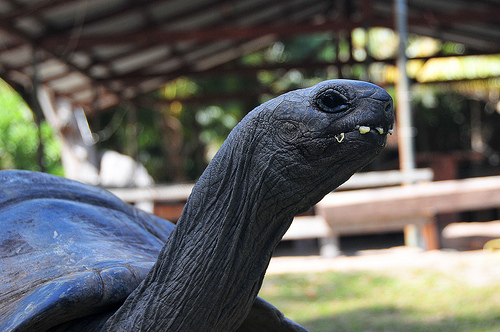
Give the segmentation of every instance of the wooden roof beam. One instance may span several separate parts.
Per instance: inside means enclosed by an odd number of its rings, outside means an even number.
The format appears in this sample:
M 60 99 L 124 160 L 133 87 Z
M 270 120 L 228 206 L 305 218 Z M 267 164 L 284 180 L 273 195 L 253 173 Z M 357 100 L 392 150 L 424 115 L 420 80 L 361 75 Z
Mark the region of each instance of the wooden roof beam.
M 210 95 L 194 96 L 183 98 L 179 98 L 171 100 L 153 100 L 145 97 L 137 99 L 137 103 L 145 106 L 152 107 L 157 107 L 164 106 L 168 105 L 174 101 L 177 101 L 188 104 L 203 104 L 232 100 L 254 99 L 264 94 L 274 95 L 276 94 L 266 88 L 262 90 L 256 90 L 239 92 L 223 93 Z
M 353 60 L 349 60 L 348 62 L 312 62 L 290 63 L 280 63 L 251 67 L 243 67 L 241 66 L 233 68 L 213 68 L 202 71 L 198 71 L 187 68 L 182 69 L 177 72 L 142 74 L 138 73 L 133 75 L 128 75 L 117 76 L 109 79 L 105 79 L 102 81 L 116 81 L 114 80 L 132 82 L 138 79 L 150 79 L 160 77 L 173 77 L 180 76 L 197 77 L 211 75 L 217 76 L 220 75 L 252 75 L 259 71 L 264 70 L 272 71 L 275 70 L 307 69 L 324 68 L 330 66 L 349 64 L 362 64 L 365 62 L 357 62 Z M 374 61 L 377 62 L 381 62 L 394 63 L 394 60 L 385 60 L 381 61 Z
M 127 58 L 131 56 L 135 53 L 141 52 L 157 44 L 157 40 L 151 39 L 151 43 L 145 43 L 136 48 L 134 48 L 132 52 L 125 53 L 118 56 L 107 59 L 101 59 L 98 61 L 94 59 L 94 64 L 98 64 L 107 67 L 110 72 L 112 72 L 111 66 L 111 62 L 118 61 L 123 58 Z M 216 7 L 222 6 L 221 3 L 213 3 L 197 8 L 194 12 L 192 11 L 187 12 L 180 16 L 176 16 L 173 21 L 169 21 L 169 25 L 175 24 L 175 23 L 186 19 L 191 16 Z M 194 49 L 198 49 L 204 46 L 203 44 L 208 45 L 212 43 L 212 41 L 206 41 L 201 44 L 196 44 L 180 53 L 173 45 L 173 53 L 170 59 L 177 57 L 184 63 L 183 68 L 189 68 L 190 64 L 184 61 L 183 56 Z M 264 4 L 259 4 L 250 11 L 245 13 L 247 15 L 256 12 L 264 10 L 266 5 Z M 287 0 L 274 1 L 274 5 L 281 5 L 288 4 Z M 140 68 L 127 74 L 129 75 L 142 72 L 145 68 Z M 242 14 L 237 16 L 232 14 L 231 19 L 235 23 Z M 205 26 L 202 28 L 206 30 L 218 25 L 215 23 L 209 26 Z M 161 23 L 156 23 L 155 27 L 160 30 L 159 24 Z M 147 33 L 148 30 L 141 29 L 142 33 Z M 230 47 L 238 47 L 238 45 L 233 45 Z M 221 10 L 225 10 L 223 6 Z M 225 52 L 225 49 L 221 50 Z
M 204 28 L 180 31 L 168 31 L 158 28 L 147 31 L 139 31 L 126 34 L 92 35 L 80 36 L 77 48 L 91 48 L 95 46 L 104 44 L 108 45 L 131 44 L 139 45 L 156 43 L 160 41 L 169 44 L 182 41 L 211 41 L 225 39 L 231 39 L 235 40 L 260 37 L 264 35 L 275 34 L 284 37 L 294 35 L 328 31 L 351 30 L 357 27 L 365 26 L 364 22 L 340 21 L 328 21 L 320 24 L 308 23 L 278 26 L 271 24 L 250 27 L 230 26 L 208 29 Z M 431 26 L 436 22 L 451 24 L 470 22 L 487 22 L 496 23 L 500 14 L 500 7 L 489 10 L 475 10 L 441 14 L 430 13 L 409 18 L 409 25 Z M 67 36 L 53 35 L 52 36 L 42 37 L 39 42 L 45 47 L 52 48 L 67 42 Z M 377 18 L 373 17 L 372 26 L 383 26 L 393 28 L 393 18 Z
M 168 22 L 168 24 L 162 28 L 148 29 L 147 28 L 132 32 L 126 35 L 122 34 L 80 36 L 78 46 L 78 48 L 90 48 L 97 45 L 108 44 L 106 45 L 129 44 L 149 45 L 161 42 L 170 43 L 184 41 L 210 41 L 222 39 L 242 39 L 256 37 L 260 37 L 262 33 L 256 35 L 252 34 L 244 33 L 244 30 L 253 29 L 250 27 L 241 27 L 229 26 L 226 28 L 213 28 L 208 30 L 206 26 L 188 31 L 165 31 L 165 28 L 195 15 L 211 9 L 215 6 L 220 6 L 220 2 L 216 4 L 209 4 L 198 8 L 195 12 L 191 11 L 185 13 Z M 56 47 L 66 42 L 69 37 L 67 33 L 46 35 L 40 39 L 40 43 Z M 241 17 L 264 11 L 269 7 L 269 3 L 260 3 L 248 11 L 243 14 L 237 15 L 232 15 L 232 23 L 235 24 Z M 272 6 L 285 6 L 289 5 L 289 1 L 283 0 L 278 0 L 273 2 Z M 271 29 L 276 26 L 270 25 Z M 236 29 L 233 33 L 230 32 Z
M 163 21 L 154 23 L 154 27 L 160 30 L 159 25 L 166 24 L 163 28 L 174 25 L 180 22 L 196 16 L 210 10 L 220 7 L 220 11 L 224 11 L 223 3 L 219 2 L 209 3 L 200 5 L 193 9 L 188 9 L 184 12 L 180 13 L 174 17 L 168 17 Z M 139 10 L 143 12 L 147 11 L 147 6 L 151 6 L 164 0 L 150 0 L 147 2 L 143 2 L 129 5 L 118 12 L 113 12 L 103 16 L 86 19 L 85 24 L 87 26 L 105 21 L 105 20 L 112 19 L 127 13 Z M 68 28 L 47 34 L 42 38 L 46 39 L 57 38 L 67 39 L 69 34 L 73 28 L 73 26 L 69 26 Z M 134 34 L 146 34 L 152 30 L 150 25 L 148 25 L 138 31 L 135 31 Z M 257 9 L 262 10 L 269 5 L 267 4 L 260 4 L 254 8 Z M 286 1 L 280 0 L 279 2 L 287 3 Z
M 83 75 L 88 78 L 92 85 L 101 86 L 105 87 L 110 93 L 116 95 L 117 92 L 105 83 L 99 82 L 90 75 L 88 71 L 88 67 L 83 69 L 75 65 L 70 61 L 63 56 L 54 53 L 52 48 L 47 48 L 33 40 L 27 35 L 23 32 L 10 25 L 8 21 L 0 20 L 0 29 L 1 29 L 14 36 L 23 42 L 38 50 L 42 51 L 50 55 L 56 59 L 61 61 L 67 65 L 70 69 Z
M 174 53 L 170 58 L 165 60 L 173 59 L 176 57 L 183 61 L 183 66 L 167 75 L 163 75 L 158 77 L 171 77 L 174 75 L 183 75 L 184 72 L 189 71 L 197 71 L 196 67 L 208 59 L 213 57 L 218 53 L 228 52 L 229 50 L 234 49 L 235 53 L 239 53 L 238 57 L 244 54 L 241 48 L 245 49 L 247 44 L 258 40 L 259 38 L 254 39 L 249 39 L 242 41 L 238 44 L 233 44 L 221 49 L 215 50 L 208 54 L 205 54 L 203 59 L 197 59 L 191 63 L 187 63 L 182 56 L 186 56 L 193 48 L 196 49 L 212 43 L 211 41 L 205 41 L 194 45 L 189 49 L 182 52 L 175 52 L 175 45 L 174 48 Z M 140 75 L 145 68 L 141 68 L 125 74 L 129 76 Z M 109 66 L 112 62 L 117 60 L 121 57 L 108 59 L 100 63 Z M 288 4 L 287 0 L 275 1 L 274 5 L 279 5 Z M 253 8 L 252 11 L 260 11 L 264 9 L 264 7 L 261 3 L 259 6 Z M 148 47 L 147 45 L 144 45 L 134 50 L 133 53 L 137 52 Z M 232 23 L 236 23 L 240 15 L 232 15 L 231 20 L 236 20 Z M 205 26 L 204 29 L 211 29 L 214 25 L 209 26 Z M 272 19 L 262 23 L 266 23 L 272 22 Z M 131 53 L 122 56 L 129 57 Z M 254 47 L 252 51 L 256 50 Z M 249 12 L 245 13 L 249 15 Z
M 41 1 L 37 3 L 33 4 L 26 5 L 19 7 L 13 11 L 2 17 L 3 20 L 13 20 L 17 19 L 47 10 L 49 10 L 57 7 L 64 6 L 70 4 L 74 2 L 80 2 L 80 0 L 54 0 L 52 1 Z M 14 3 L 14 1 L 8 1 L 10 4 Z
M 428 26 L 453 25 L 463 23 L 477 22 L 482 24 L 489 23 L 498 24 L 498 18 L 500 14 L 500 5 L 486 10 L 481 9 L 479 10 L 474 10 L 474 9 L 443 13 L 439 13 L 422 10 L 420 10 L 418 15 L 410 15 L 409 20 L 409 25 L 419 25 L 424 24 Z
M 185 31 L 164 31 L 160 29 L 153 30 L 146 33 L 142 32 L 134 32 L 126 35 L 120 34 L 81 36 L 78 43 L 78 48 L 91 48 L 97 45 L 109 45 L 132 44 L 138 45 L 149 44 L 160 42 L 170 44 L 183 41 L 212 41 L 226 39 L 238 40 L 261 37 L 265 35 L 275 34 L 282 36 L 288 36 L 298 34 L 303 34 L 326 31 L 351 29 L 359 26 L 359 24 L 350 22 L 330 22 L 318 25 L 312 24 L 274 26 L 274 25 L 251 27 L 230 27 L 207 29 L 197 29 Z M 67 37 L 55 36 L 40 39 L 40 44 L 45 47 L 52 48 L 67 42 Z M 390 20 L 386 20 L 384 25 L 388 25 Z

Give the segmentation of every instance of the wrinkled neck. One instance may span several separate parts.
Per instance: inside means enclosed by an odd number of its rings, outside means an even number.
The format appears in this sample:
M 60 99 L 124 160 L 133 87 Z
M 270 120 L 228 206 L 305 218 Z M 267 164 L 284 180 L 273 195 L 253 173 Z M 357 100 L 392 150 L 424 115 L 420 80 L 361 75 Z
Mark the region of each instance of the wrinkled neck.
M 191 331 L 230 331 L 236 329 L 248 313 L 256 297 L 273 250 L 289 226 L 293 216 L 281 208 L 274 210 L 267 200 L 263 206 L 263 192 L 270 190 L 266 179 L 270 164 L 261 154 L 257 165 L 255 159 L 256 151 L 242 151 L 243 145 L 224 147 L 207 169 L 194 188 L 176 228 L 162 250 L 156 263 L 145 280 L 118 311 L 108 324 L 117 330 L 125 328 L 129 329 L 150 328 L 154 330 Z M 253 149 L 259 149 L 259 144 L 252 144 Z

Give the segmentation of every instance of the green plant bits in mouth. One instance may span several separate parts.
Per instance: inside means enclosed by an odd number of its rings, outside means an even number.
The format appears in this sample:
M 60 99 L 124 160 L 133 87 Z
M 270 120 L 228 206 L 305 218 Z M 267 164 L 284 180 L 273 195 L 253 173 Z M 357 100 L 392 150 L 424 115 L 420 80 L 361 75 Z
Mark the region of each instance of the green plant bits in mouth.
M 378 127 L 372 128 L 368 126 L 356 126 L 356 130 L 357 128 L 361 134 L 365 134 L 373 130 L 381 135 L 382 135 L 387 132 L 388 134 L 392 135 L 394 131 L 392 128 L 388 129 L 387 131 L 383 128 L 382 127 Z

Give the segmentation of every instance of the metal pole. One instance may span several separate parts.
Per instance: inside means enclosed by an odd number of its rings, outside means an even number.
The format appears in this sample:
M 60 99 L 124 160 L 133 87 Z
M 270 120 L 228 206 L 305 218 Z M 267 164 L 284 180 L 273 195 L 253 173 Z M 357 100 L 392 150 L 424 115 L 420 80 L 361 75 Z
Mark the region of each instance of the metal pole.
M 406 69 L 407 59 L 406 55 L 407 37 L 407 0 L 395 0 L 394 4 L 396 29 L 399 36 L 399 42 L 397 62 L 398 74 L 398 79 L 396 87 L 396 105 L 397 121 L 398 143 L 400 168 L 405 179 L 404 184 L 411 184 L 411 174 L 415 166 L 415 162 L 413 142 L 413 134 L 414 130 L 412 124 L 412 120 L 409 91 L 409 81 Z
M 396 105 L 398 144 L 400 167 L 403 177 L 403 185 L 412 185 L 411 175 L 415 167 L 415 163 L 413 141 L 413 134 L 412 117 L 410 104 L 409 85 L 409 81 L 406 70 L 407 60 L 406 54 L 407 42 L 407 0 L 394 0 L 394 5 L 396 29 L 399 36 L 399 42 L 397 62 L 398 74 L 398 79 L 396 87 Z M 404 229 L 405 239 L 405 244 L 412 247 L 426 248 L 423 234 L 424 229 L 414 224 L 407 224 Z

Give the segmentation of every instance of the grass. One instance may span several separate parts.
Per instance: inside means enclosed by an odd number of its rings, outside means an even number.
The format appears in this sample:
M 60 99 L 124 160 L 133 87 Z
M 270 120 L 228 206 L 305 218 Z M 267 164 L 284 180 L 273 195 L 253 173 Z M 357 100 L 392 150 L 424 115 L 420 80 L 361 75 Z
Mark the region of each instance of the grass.
M 259 296 L 270 302 L 277 307 L 288 317 L 312 332 L 331 331 L 479 331 L 500 331 L 500 285 L 493 285 L 477 287 L 434 271 L 416 270 L 399 276 L 384 273 L 368 272 L 329 272 L 313 274 L 291 274 L 266 276 Z

